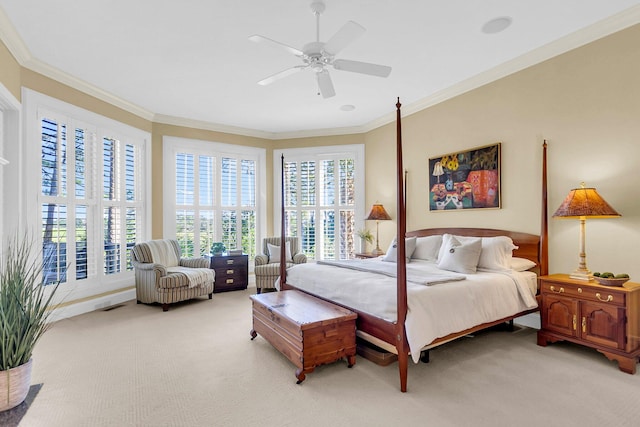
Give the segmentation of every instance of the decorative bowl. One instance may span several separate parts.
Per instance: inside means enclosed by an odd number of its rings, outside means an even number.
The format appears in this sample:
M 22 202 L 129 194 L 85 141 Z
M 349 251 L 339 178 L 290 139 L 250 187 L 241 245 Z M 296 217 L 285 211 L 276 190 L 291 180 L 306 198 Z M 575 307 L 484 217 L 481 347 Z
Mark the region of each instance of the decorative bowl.
M 594 277 L 594 278 L 599 284 L 607 286 L 621 286 L 628 281 L 629 281 L 629 278 L 608 278 Z

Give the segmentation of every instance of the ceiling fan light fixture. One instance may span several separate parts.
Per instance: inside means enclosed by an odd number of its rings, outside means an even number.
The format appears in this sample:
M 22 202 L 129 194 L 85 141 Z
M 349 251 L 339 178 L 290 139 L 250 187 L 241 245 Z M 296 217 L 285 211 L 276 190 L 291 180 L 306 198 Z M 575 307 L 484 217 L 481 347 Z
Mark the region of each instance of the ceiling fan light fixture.
M 336 95 L 327 67 L 339 70 L 386 78 L 391 73 L 391 67 L 382 65 L 344 59 L 336 59 L 335 56 L 364 33 L 366 29 L 353 21 L 349 21 L 338 30 L 326 43 L 320 41 L 320 16 L 325 9 L 325 3 L 320 0 L 316 0 L 311 2 L 311 9 L 316 17 L 316 40 L 308 43 L 300 50 L 285 44 L 257 34 L 249 37 L 250 41 L 259 43 L 264 42 L 285 50 L 300 58 L 304 64 L 289 68 L 259 81 L 259 85 L 266 85 L 299 71 L 309 69 L 315 72 L 318 85 L 318 93 L 327 99 Z
M 495 34 L 501 32 L 505 30 L 510 26 L 512 22 L 512 18 L 508 16 L 503 16 L 492 19 L 488 21 L 482 26 L 481 31 L 486 34 Z

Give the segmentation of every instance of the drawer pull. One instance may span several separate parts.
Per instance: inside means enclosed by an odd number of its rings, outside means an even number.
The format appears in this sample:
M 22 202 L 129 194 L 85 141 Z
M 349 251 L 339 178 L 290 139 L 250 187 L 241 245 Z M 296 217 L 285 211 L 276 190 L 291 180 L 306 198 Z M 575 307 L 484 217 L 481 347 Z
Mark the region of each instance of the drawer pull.
M 586 333 L 586 328 L 587 322 L 586 317 L 582 317 L 582 332 L 585 333 Z
M 555 293 L 564 293 L 564 288 L 562 287 L 557 291 L 556 291 L 554 286 L 550 286 L 550 290 Z
M 228 259 L 227 261 L 226 259 L 227 265 L 229 265 L 234 264 L 234 260 L 232 259 Z
M 582 288 L 579 287 L 577 290 L 579 294 L 580 292 L 580 295 L 583 291 L 582 292 Z
M 596 293 L 596 298 L 600 300 L 601 301 L 605 302 L 609 302 L 613 300 L 613 296 L 612 295 L 608 295 L 606 299 L 602 298 L 600 293 Z
M 573 323 L 572 321 L 573 330 L 576 330 L 577 328 L 577 315 L 574 314 L 573 317 Z
M 226 282 L 228 284 L 232 284 L 234 281 L 234 279 L 227 279 Z
M 234 272 L 234 270 L 232 269 L 228 269 L 227 271 L 226 269 L 226 274 L 233 274 Z

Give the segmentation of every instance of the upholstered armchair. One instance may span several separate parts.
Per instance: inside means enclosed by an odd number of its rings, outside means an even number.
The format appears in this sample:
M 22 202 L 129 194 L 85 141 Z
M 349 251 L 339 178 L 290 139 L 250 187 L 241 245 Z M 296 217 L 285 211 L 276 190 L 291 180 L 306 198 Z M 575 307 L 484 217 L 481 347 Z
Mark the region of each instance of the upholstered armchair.
M 132 251 L 132 260 L 135 270 L 135 279 L 137 303 L 160 303 L 164 312 L 169 310 L 169 304 L 194 298 L 206 294 L 211 300 L 213 292 L 215 273 L 210 267 L 210 259 L 205 257 L 195 258 L 182 258 L 180 246 L 176 240 L 164 239 L 162 240 L 153 240 L 135 245 Z
M 281 237 L 268 237 L 263 240 L 263 254 L 256 256 L 254 262 L 254 271 L 256 282 L 257 292 L 261 293 L 263 289 L 275 289 L 275 282 L 280 275 L 280 247 Z M 285 243 L 288 247 L 287 254 L 287 268 L 297 264 L 306 263 L 307 259 L 306 255 L 300 252 L 298 237 L 285 237 Z

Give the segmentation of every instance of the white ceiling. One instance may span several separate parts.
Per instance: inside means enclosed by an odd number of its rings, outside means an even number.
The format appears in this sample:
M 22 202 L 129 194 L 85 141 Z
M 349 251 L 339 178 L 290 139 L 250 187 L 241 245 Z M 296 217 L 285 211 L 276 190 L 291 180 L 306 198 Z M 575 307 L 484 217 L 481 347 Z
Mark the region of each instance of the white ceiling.
M 326 41 L 350 19 L 367 28 L 366 33 L 340 53 L 337 57 L 392 66 L 393 70 L 387 79 L 330 69 L 337 96 L 326 99 L 318 96 L 314 73 L 309 70 L 285 78 L 263 87 L 255 82 L 284 69 L 301 64 L 299 59 L 278 47 L 248 41 L 250 35 L 259 34 L 297 48 L 315 39 L 315 18 L 310 9 L 311 0 L 88 0 L 0 0 L 0 36 L 21 64 L 152 120 L 270 138 L 357 132 L 365 131 L 392 120 L 398 95 L 405 115 L 623 28 L 640 22 L 640 0 L 325 0 L 326 8 L 320 23 L 320 40 Z M 499 34 L 485 34 L 480 29 L 488 20 L 504 16 L 512 17 L 512 25 Z M 356 106 L 354 111 L 341 111 L 343 104 Z

